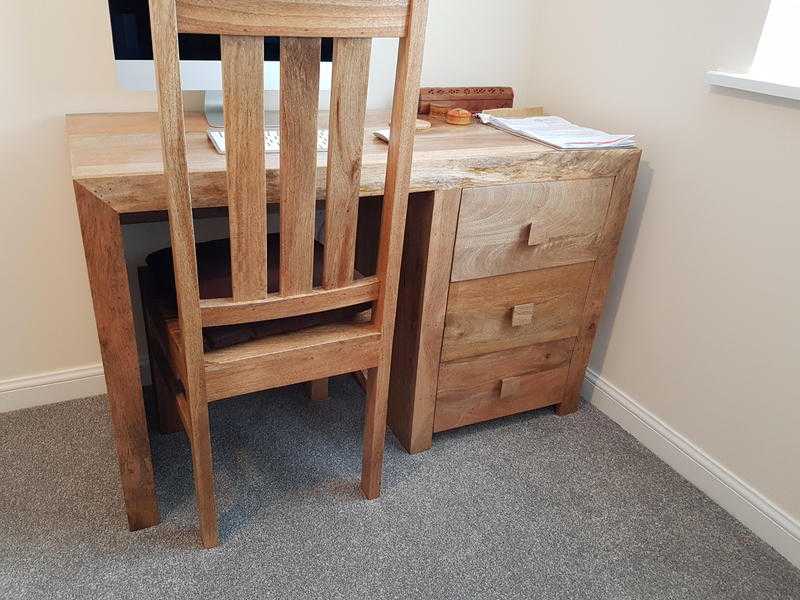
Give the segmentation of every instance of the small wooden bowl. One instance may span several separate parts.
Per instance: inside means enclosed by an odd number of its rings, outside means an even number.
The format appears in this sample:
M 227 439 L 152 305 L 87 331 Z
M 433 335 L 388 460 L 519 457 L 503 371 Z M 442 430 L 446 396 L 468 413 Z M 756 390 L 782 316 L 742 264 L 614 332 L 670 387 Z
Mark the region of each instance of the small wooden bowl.
M 446 118 L 446 122 L 453 125 L 468 125 L 472 124 L 472 113 L 466 109 L 456 108 L 448 111 Z
M 430 106 L 430 117 L 439 119 L 446 120 L 447 114 L 451 108 L 449 105 L 436 104 L 432 103 Z

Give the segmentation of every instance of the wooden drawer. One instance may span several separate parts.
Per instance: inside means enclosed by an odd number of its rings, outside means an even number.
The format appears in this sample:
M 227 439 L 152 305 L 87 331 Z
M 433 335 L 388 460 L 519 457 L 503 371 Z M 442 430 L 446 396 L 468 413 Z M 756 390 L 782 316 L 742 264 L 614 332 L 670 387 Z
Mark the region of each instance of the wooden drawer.
M 572 337 L 578 334 L 581 316 L 594 263 L 581 263 L 575 265 L 454 283 L 450 286 L 442 351 L 442 362 L 548 341 Z
M 440 369 L 433 430 L 437 432 L 560 403 L 563 398 L 572 350 L 575 342 L 573 338 L 498 352 L 442 364 Z
M 613 178 L 529 183 L 463 190 L 451 278 L 453 282 L 594 260 L 598 253 L 598 237 L 606 217 L 613 187 Z

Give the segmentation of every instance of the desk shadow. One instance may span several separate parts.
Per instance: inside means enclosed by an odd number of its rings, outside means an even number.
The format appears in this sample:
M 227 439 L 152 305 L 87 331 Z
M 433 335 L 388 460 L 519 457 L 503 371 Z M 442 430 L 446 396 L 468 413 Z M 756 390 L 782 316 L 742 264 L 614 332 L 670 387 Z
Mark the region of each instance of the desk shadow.
M 316 502 L 324 505 L 358 502 L 363 500 L 359 487 L 361 455 L 363 392 L 350 378 L 336 378 L 331 383 L 331 399 L 326 402 L 314 402 L 307 399 L 304 386 L 291 386 L 216 403 L 210 407 L 215 484 L 221 539 L 225 539 L 274 513 L 284 512 L 279 509 L 290 502 Z M 184 433 L 165 435 L 152 431 L 152 443 L 156 486 L 163 520 L 189 527 L 196 527 L 195 497 L 189 445 Z M 387 436 L 387 454 L 400 451 L 392 436 Z

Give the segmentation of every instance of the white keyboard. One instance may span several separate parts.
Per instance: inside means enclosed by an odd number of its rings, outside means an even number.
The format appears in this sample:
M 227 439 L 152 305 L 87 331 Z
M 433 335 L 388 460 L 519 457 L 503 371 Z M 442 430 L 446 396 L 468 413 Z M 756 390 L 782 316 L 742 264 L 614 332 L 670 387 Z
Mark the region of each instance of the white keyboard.
M 265 130 L 264 134 L 265 138 L 265 149 L 266 153 L 279 153 L 280 149 L 280 136 L 278 130 Z M 224 131 L 209 129 L 207 133 L 210 140 L 218 153 L 221 154 L 226 154 L 225 137 Z M 328 129 L 320 129 L 317 133 L 317 152 L 327 152 L 328 148 Z

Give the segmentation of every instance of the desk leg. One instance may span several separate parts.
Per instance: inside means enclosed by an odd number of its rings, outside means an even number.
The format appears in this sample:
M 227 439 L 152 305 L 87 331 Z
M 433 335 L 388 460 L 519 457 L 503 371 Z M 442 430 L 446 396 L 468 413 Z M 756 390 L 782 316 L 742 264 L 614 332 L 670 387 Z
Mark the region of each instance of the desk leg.
M 98 334 L 106 381 L 123 493 L 130 531 L 155 526 L 159 521 L 148 433 L 143 400 L 131 302 L 119 215 L 76 182 L 75 191 Z
M 461 195 L 460 188 L 423 194 L 414 194 L 409 201 L 399 288 L 389 394 L 389 423 L 395 435 L 407 451 L 413 454 L 431 449 L 434 426 L 436 394 L 450 278 Z

